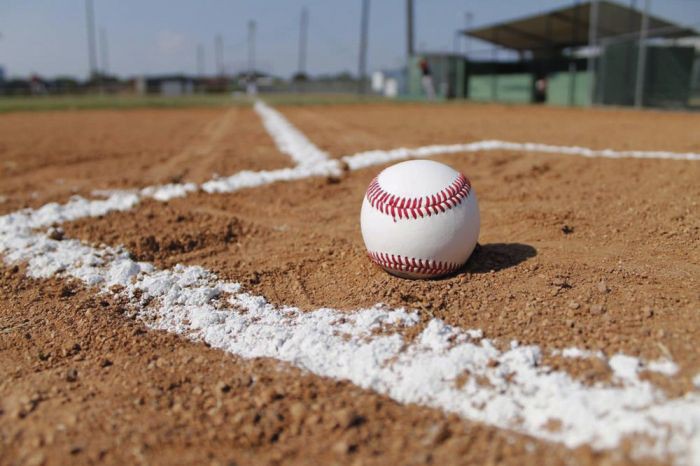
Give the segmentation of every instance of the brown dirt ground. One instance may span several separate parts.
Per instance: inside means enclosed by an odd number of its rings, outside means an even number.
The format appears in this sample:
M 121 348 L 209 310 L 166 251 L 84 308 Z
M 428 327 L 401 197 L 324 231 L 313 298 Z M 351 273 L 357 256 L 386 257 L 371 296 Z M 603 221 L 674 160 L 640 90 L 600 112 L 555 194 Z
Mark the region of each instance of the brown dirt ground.
M 700 152 L 700 137 L 696 129 L 700 126 L 700 114 L 692 114 L 650 111 L 640 112 L 622 109 L 573 110 L 566 108 L 466 103 L 438 104 L 405 103 L 401 104 L 344 105 L 334 107 L 330 113 L 306 106 L 278 108 L 306 134 L 312 134 L 314 143 L 335 156 L 349 155 L 360 151 L 437 144 L 463 143 L 486 139 L 499 139 L 512 142 L 535 142 L 559 145 L 575 145 L 599 149 L 610 148 L 620 150 L 662 150 L 682 152 Z
M 250 107 L 232 107 L 225 109 L 88 111 L 29 113 L 13 113 L 0 115 L 0 213 L 7 213 L 26 206 L 36 207 L 52 201 L 64 202 L 72 194 L 89 195 L 94 189 L 141 188 L 149 185 L 183 181 L 203 182 L 216 174 L 226 175 L 245 169 L 260 170 L 290 166 L 289 158 L 279 153 Z
M 380 302 L 417 308 L 425 319 L 435 316 L 460 326 L 482 328 L 488 337 L 539 344 L 546 348 L 577 346 L 655 358 L 670 355 L 682 368 L 678 377 L 653 379 L 674 397 L 686 392 L 700 367 L 699 328 L 700 220 L 698 213 L 700 166 L 691 162 L 589 159 L 548 155 L 495 152 L 437 157 L 468 174 L 476 188 L 482 215 L 481 246 L 463 272 L 439 281 L 406 281 L 383 273 L 366 260 L 359 230 L 359 209 L 366 185 L 381 167 L 372 167 L 334 180 L 318 178 L 219 195 L 198 194 L 165 203 L 148 201 L 131 211 L 63 225 L 67 235 L 95 243 L 124 244 L 137 257 L 167 268 L 179 263 L 202 265 L 277 303 L 294 304 L 306 309 L 330 305 L 347 310 Z M 23 278 L 22 270 L 4 269 L 0 279 L 0 353 L 0 437 L 4 446 L 0 464 L 44 459 L 47 464 L 104 462 L 184 463 L 201 462 L 364 464 L 629 464 L 624 448 L 603 456 L 582 448 L 575 451 L 450 417 L 430 409 L 401 405 L 345 383 L 318 378 L 268 360 L 245 361 L 163 333 L 145 332 L 125 314 L 122 305 L 57 280 L 37 282 Z M 465 142 L 464 127 L 482 122 L 473 139 L 496 138 L 601 147 L 698 151 L 697 116 L 657 112 L 585 111 L 525 107 L 372 105 L 361 106 L 285 108 L 285 113 L 313 140 L 335 155 L 403 145 Z M 606 378 L 607 367 L 552 358 L 549 362 L 587 381 Z M 255 147 L 269 145 L 269 138 L 260 136 L 232 156 L 241 168 L 256 164 Z M 110 174 L 98 169 L 86 181 L 100 186 L 111 182 Z M 12 147 L 33 163 L 31 139 Z M 172 141 L 163 137 L 153 152 L 166 151 Z M 194 158 L 185 158 L 173 168 L 192 168 Z M 144 154 L 142 164 L 163 164 Z M 133 173 L 134 186 L 145 180 Z
M 33 281 L 25 278 L 21 269 L 3 267 L 0 306 L 3 311 L 0 345 L 0 465 L 103 464 L 209 464 L 214 465 L 341 464 L 374 465 L 397 464 L 465 464 L 538 465 L 581 464 L 622 464 L 629 460 L 624 450 L 600 455 L 583 446 L 574 451 L 443 414 L 435 410 L 400 404 L 347 383 L 320 378 L 268 359 L 243 360 L 163 332 L 144 331 L 139 323 L 129 319 L 122 304 L 59 280 Z

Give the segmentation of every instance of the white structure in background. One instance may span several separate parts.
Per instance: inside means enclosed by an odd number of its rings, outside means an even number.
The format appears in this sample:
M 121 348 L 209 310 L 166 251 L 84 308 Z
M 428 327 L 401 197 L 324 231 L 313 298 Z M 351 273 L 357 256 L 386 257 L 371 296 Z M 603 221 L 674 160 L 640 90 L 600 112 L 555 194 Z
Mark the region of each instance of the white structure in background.
M 164 96 L 174 96 L 189 95 L 194 92 L 194 85 L 191 80 L 177 79 L 171 80 L 163 80 L 160 84 L 160 94 Z
M 145 76 L 140 76 L 134 79 L 134 88 L 135 92 L 139 95 L 145 95 L 147 91 L 147 87 L 146 80 Z
M 399 90 L 399 83 L 400 73 L 391 71 L 375 71 L 371 77 L 371 88 L 374 93 L 382 95 L 386 97 L 394 98 L 398 96 Z
M 194 78 L 189 77 L 182 75 L 163 75 L 161 76 L 139 76 L 134 79 L 134 90 L 138 95 L 153 94 L 157 94 L 170 97 L 175 96 L 189 95 L 194 93 L 196 83 Z
M 384 86 L 384 73 L 381 71 L 375 71 L 371 77 L 371 88 L 373 92 L 378 93 L 382 93 Z

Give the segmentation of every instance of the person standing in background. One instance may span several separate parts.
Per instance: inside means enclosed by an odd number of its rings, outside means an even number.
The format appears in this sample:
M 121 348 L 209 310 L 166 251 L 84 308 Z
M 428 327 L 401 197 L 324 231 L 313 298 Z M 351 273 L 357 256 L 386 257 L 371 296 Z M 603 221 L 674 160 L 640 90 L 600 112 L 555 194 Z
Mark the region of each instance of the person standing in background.
M 433 100 L 435 97 L 435 91 L 432 76 L 432 74 L 427 60 L 424 56 L 419 62 L 420 67 L 422 76 L 421 81 L 424 92 L 428 100 Z

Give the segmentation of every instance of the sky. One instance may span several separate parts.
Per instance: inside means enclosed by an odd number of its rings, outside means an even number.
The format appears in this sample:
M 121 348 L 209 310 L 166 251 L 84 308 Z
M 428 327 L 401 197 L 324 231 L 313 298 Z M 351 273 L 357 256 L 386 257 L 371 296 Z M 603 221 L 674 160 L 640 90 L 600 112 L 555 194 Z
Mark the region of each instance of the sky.
M 292 75 L 297 69 L 300 13 L 305 5 L 309 11 L 307 72 L 314 75 L 357 70 L 361 0 L 94 0 L 98 42 L 100 28 L 105 31 L 109 52 L 109 71 L 124 77 L 165 73 L 195 73 L 197 69 L 196 49 L 200 43 L 205 49 L 205 72 L 214 73 L 214 37 L 218 32 L 223 36 L 226 71 L 236 73 L 247 68 L 247 25 L 250 20 L 257 21 L 256 60 L 259 69 L 284 77 Z M 0 63 L 7 76 L 25 76 L 34 72 L 45 77 L 67 75 L 84 78 L 89 71 L 84 0 L 0 0 Z M 573 0 L 415 0 L 415 45 L 421 51 L 452 51 L 456 29 L 465 27 L 466 13 L 471 13 L 473 27 L 532 14 L 573 4 Z M 399 68 L 405 60 L 406 40 L 405 0 L 371 0 L 369 33 L 368 70 Z M 685 25 L 700 27 L 700 0 L 651 0 L 651 13 Z M 473 42 L 469 45 L 474 53 L 485 45 Z M 628 5 L 631 0 L 618 0 Z

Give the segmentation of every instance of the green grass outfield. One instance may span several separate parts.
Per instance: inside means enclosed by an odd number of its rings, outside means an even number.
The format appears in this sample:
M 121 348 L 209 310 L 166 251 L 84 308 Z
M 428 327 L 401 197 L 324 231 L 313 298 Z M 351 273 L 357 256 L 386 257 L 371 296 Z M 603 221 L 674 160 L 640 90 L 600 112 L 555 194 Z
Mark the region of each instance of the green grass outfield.
M 0 113 L 23 111 L 47 111 L 101 109 L 164 108 L 213 107 L 221 107 L 233 105 L 249 105 L 254 101 L 246 96 L 233 96 L 229 94 L 200 94 L 176 97 L 152 96 L 118 95 L 53 96 L 0 97 Z M 377 96 L 362 96 L 350 94 L 288 94 L 264 94 L 259 97 L 273 105 L 284 105 L 364 103 L 385 100 Z

